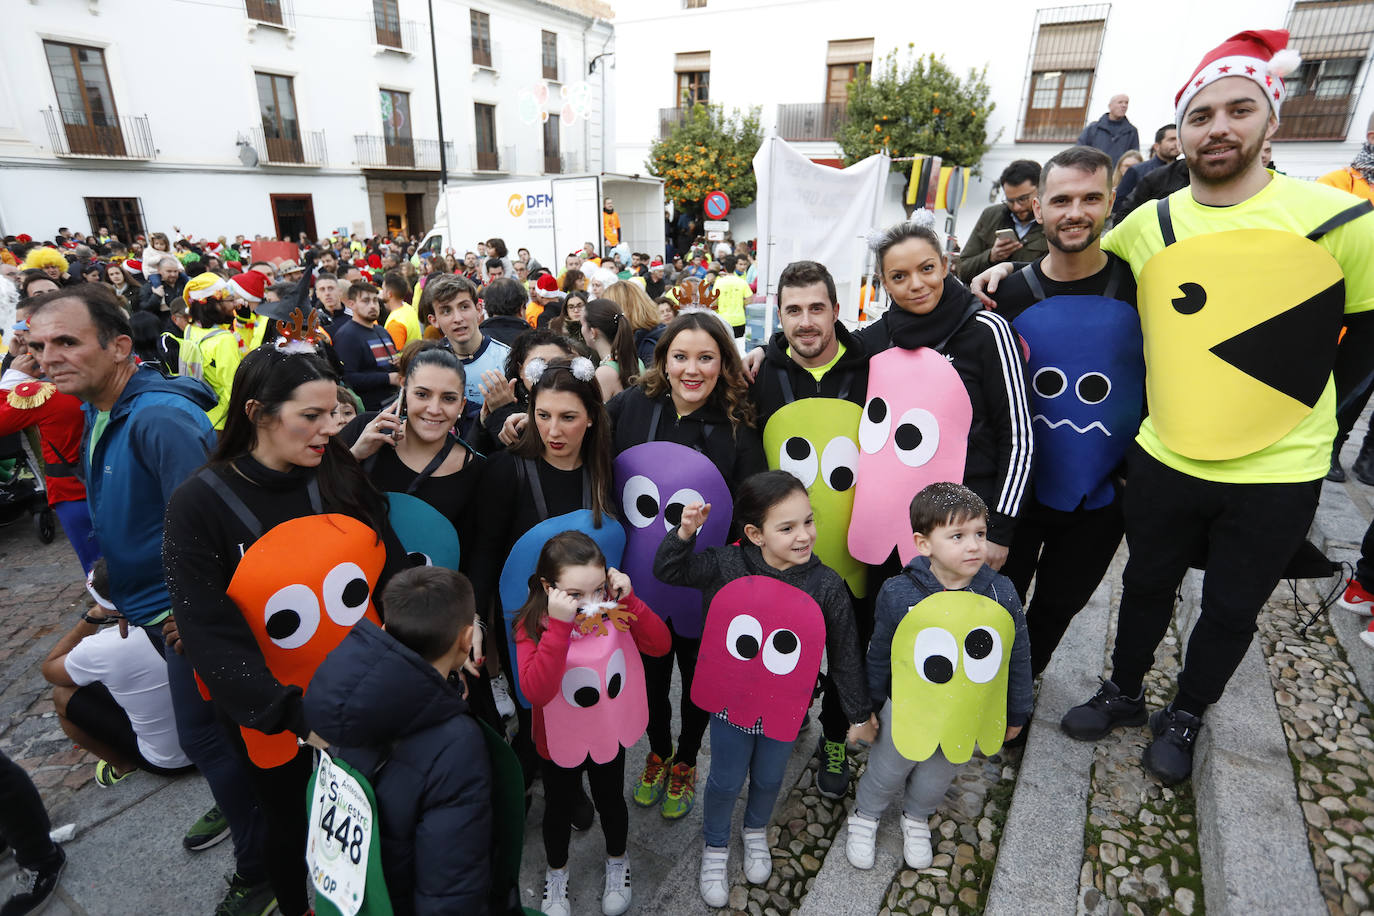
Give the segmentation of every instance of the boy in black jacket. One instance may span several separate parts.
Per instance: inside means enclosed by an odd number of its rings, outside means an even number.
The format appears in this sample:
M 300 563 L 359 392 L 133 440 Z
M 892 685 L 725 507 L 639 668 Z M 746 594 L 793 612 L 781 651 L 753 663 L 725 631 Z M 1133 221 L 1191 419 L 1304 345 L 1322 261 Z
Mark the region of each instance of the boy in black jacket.
M 384 876 L 395 914 L 447 914 L 487 912 L 492 837 L 491 776 L 483 736 L 465 701 L 446 678 L 466 661 L 473 641 L 475 606 L 471 585 L 463 574 L 439 567 L 420 567 L 398 574 L 385 588 L 386 632 L 361 620 L 318 670 L 303 703 L 310 728 L 330 742 L 337 754 L 369 779 L 375 791 Z

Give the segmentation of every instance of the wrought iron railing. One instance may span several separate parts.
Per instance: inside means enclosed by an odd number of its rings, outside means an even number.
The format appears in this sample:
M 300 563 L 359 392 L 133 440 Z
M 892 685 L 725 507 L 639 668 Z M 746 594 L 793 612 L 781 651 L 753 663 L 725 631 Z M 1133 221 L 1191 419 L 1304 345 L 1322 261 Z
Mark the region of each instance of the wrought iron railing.
M 58 109 L 49 108 L 42 111 L 54 153 L 60 156 L 82 156 L 142 160 L 152 159 L 156 153 L 147 116 L 115 116 L 82 110 Z
M 839 103 L 796 103 L 778 105 L 778 133 L 783 139 L 797 141 L 834 139 L 838 129 L 845 121 L 846 105 Z
M 357 165 L 368 168 L 393 168 L 435 170 L 440 169 L 439 143 L 435 139 L 389 138 L 378 135 L 354 135 Z M 450 141 L 444 145 L 450 171 L 455 167 L 455 145 Z
M 479 172 L 515 172 L 515 150 L 513 146 L 500 147 L 495 149 L 484 150 L 471 146 L 473 170 Z
M 301 131 L 296 138 L 265 135 L 263 128 L 259 126 L 250 130 L 251 141 L 261 163 L 281 165 L 322 166 L 328 161 L 324 130 Z

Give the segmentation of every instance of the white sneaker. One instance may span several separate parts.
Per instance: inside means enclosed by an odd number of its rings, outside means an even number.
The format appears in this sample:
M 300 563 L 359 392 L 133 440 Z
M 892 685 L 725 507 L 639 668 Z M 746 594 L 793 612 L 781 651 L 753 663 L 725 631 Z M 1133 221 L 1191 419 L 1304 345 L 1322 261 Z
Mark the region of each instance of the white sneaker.
M 768 844 L 765 827 L 758 829 L 744 829 L 742 833 L 745 875 L 750 884 L 764 884 L 771 875 L 772 868 L 771 851 Z
M 728 848 L 714 847 L 707 845 L 703 850 L 700 875 L 700 889 L 703 899 L 708 906 L 719 908 L 727 905 L 729 892 L 726 876 L 728 857 Z
M 903 814 L 901 818 L 901 827 L 903 835 L 903 857 L 908 868 L 917 869 L 930 867 L 933 859 L 933 852 L 930 841 L 931 835 L 928 822 L 911 818 Z
M 566 867 L 560 869 L 550 869 L 546 870 L 545 888 L 541 906 L 542 912 L 547 916 L 570 916 L 570 907 L 567 895 L 568 879 L 568 871 Z
M 617 858 L 608 858 L 606 862 L 605 884 L 602 904 L 604 916 L 619 916 L 627 911 L 630 905 L 632 896 L 630 867 L 627 855 Z
M 846 855 L 851 865 L 859 869 L 868 870 L 874 867 L 876 851 L 876 833 L 879 822 L 854 812 L 847 819 L 848 834 L 846 844 Z
M 498 714 L 504 719 L 516 717 L 516 708 L 509 691 L 504 673 L 491 678 L 491 686 L 493 697 Z

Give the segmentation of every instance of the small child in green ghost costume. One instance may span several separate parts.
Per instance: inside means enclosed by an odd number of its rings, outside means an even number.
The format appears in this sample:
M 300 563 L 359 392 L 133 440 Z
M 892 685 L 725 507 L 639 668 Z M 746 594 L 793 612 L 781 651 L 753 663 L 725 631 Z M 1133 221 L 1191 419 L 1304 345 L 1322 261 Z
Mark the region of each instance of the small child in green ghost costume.
M 874 707 L 881 707 L 879 735 L 857 787 L 853 812 L 848 820 L 847 857 L 856 868 L 873 868 L 878 821 L 894 797 L 902 795 L 903 858 L 909 868 L 928 868 L 933 858 L 928 821 L 976 744 L 983 753 L 992 754 L 1024 728 L 1032 710 L 1032 680 L 1025 618 L 1013 584 L 985 564 L 987 506 L 972 490 L 954 483 L 936 483 L 922 489 L 912 501 L 910 513 L 918 555 L 882 587 L 877 598 L 874 629 L 867 656 L 868 683 Z

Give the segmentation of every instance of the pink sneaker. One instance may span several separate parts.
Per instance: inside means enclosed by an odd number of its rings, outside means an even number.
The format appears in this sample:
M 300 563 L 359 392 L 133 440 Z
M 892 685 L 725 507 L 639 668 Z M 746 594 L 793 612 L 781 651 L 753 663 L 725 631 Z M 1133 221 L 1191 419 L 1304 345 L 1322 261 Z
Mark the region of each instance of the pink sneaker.
M 1353 578 L 1348 580 L 1347 588 L 1337 601 L 1339 606 L 1351 612 L 1364 616 L 1374 616 L 1374 595 Z

